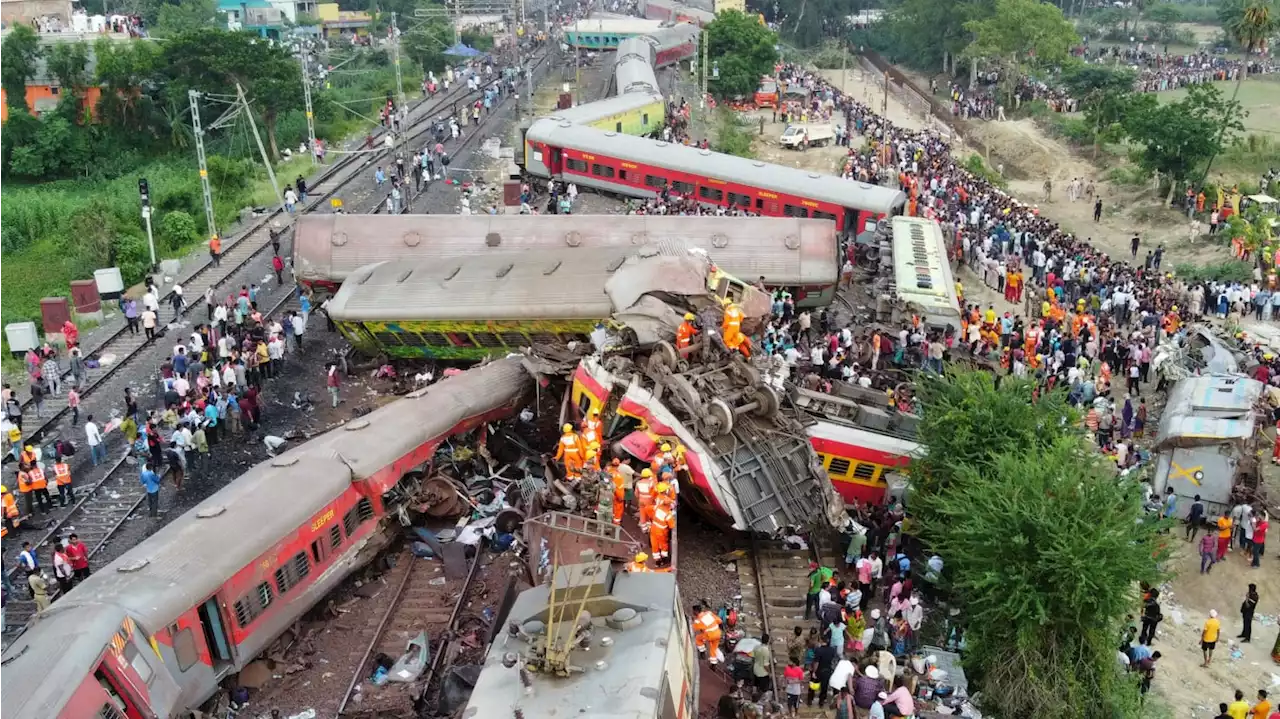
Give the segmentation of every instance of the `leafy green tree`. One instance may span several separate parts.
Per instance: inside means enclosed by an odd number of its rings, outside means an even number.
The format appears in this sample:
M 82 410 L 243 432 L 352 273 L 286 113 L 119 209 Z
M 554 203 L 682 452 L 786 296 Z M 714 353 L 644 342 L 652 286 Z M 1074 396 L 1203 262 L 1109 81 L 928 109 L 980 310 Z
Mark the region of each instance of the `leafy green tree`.
M 758 88 L 761 77 L 772 73 L 777 57 L 777 34 L 765 26 L 761 25 L 756 17 L 731 10 L 718 14 L 715 20 L 706 26 L 707 47 L 708 57 L 716 61 L 718 69 L 718 77 L 711 77 L 708 81 L 710 89 L 716 96 L 725 97 L 745 96 L 752 93 Z
M 1124 120 L 1130 114 L 1145 111 L 1156 104 L 1155 96 L 1147 93 L 1135 93 L 1133 87 L 1135 75 L 1131 69 L 1088 63 L 1071 63 L 1066 66 L 1061 76 L 1062 82 L 1072 95 L 1080 100 L 1082 111 L 1094 137 L 1094 153 L 1095 159 L 1102 142 L 1120 142 L 1126 135 Z
M 1178 101 L 1162 105 L 1150 105 L 1141 111 L 1129 113 L 1124 122 L 1128 135 L 1144 146 L 1138 154 L 1139 164 L 1148 172 L 1157 171 L 1170 179 L 1169 200 L 1180 183 L 1191 177 L 1196 170 L 1208 163 L 1244 129 L 1242 121 L 1244 113 L 1237 101 L 1225 98 L 1216 86 L 1210 84 L 1190 85 L 1187 95 Z
M 96 80 L 103 88 L 98 110 L 99 121 L 127 133 L 136 133 L 150 130 L 147 125 L 154 102 L 152 90 L 161 62 L 161 52 L 157 44 L 146 42 L 116 42 L 103 38 L 94 43 L 94 53 L 96 68 Z
M 941 65 L 943 72 L 958 74 L 958 59 L 971 40 L 971 33 L 965 27 L 965 23 L 986 18 L 994 11 L 994 0 L 948 0 L 942 3 L 931 0 L 896 0 L 889 6 L 886 20 L 873 27 L 872 36 L 888 33 L 890 41 L 882 51 L 897 60 L 931 70 Z
M 210 28 L 217 24 L 218 14 L 216 0 L 184 0 L 180 3 L 163 5 L 159 8 L 153 34 L 159 37 L 170 37 L 186 32 Z
M 1115 646 L 1121 620 L 1134 609 L 1136 580 L 1158 578 L 1157 559 L 1163 556 L 1158 523 L 1144 521 L 1140 485 L 1121 481 L 1085 442 L 1060 391 L 1034 398 L 1030 383 L 1006 376 L 997 383 L 988 373 L 966 372 L 943 377 L 929 376 L 920 383 L 921 436 L 927 454 L 908 466 L 912 484 L 908 503 L 919 538 L 945 561 L 943 581 L 962 609 L 965 625 L 965 671 L 983 685 L 984 710 L 999 716 L 1080 719 L 1138 717 L 1139 702 L 1136 684 L 1115 668 Z
M 447 20 L 437 19 L 428 22 L 402 35 L 401 40 L 401 48 L 405 56 L 421 67 L 424 72 L 431 71 L 439 72 L 444 69 L 447 63 L 443 51 L 453 45 L 455 35 L 453 27 Z
M 1173 40 L 1175 33 L 1175 24 L 1182 20 L 1182 12 L 1177 6 L 1166 3 L 1149 7 L 1143 13 L 1145 20 L 1155 26 L 1154 36 L 1165 41 Z
M 1254 51 L 1280 30 L 1280 12 L 1270 0 L 1231 0 L 1220 7 L 1219 16 L 1223 27 L 1229 37 L 1245 50 L 1246 56 L 1251 56 Z M 1218 146 L 1210 156 L 1200 180 L 1201 185 L 1207 176 L 1217 155 L 1225 145 L 1224 139 L 1229 128 L 1223 125 L 1219 130 Z M 1244 72 L 1240 72 L 1230 100 L 1235 101 L 1246 76 Z
M 235 95 L 237 83 L 242 86 L 250 104 L 261 116 L 272 159 L 279 159 L 276 138 L 277 121 L 283 112 L 303 107 L 300 65 L 285 47 L 264 41 L 250 33 L 208 28 L 181 33 L 164 43 L 162 72 L 167 82 L 166 89 L 170 102 L 180 105 L 186 102 L 188 90 L 194 89 L 206 93 Z
M 1034 66 L 1052 66 L 1067 60 L 1070 49 L 1080 41 L 1071 24 L 1065 20 L 1059 8 L 1037 0 L 996 0 L 994 13 L 984 19 L 967 21 L 964 26 L 974 37 L 964 51 L 963 56 L 985 62 L 1001 70 L 1001 88 L 1011 101 L 1016 81 Z
M 160 222 L 161 234 L 167 242 L 170 247 L 176 249 L 200 239 L 196 223 L 191 214 L 180 210 L 165 213 Z
M 0 47 L 0 53 L 3 57 L 3 61 L 0 65 L 0 87 L 5 91 L 7 107 L 12 115 L 15 111 L 29 113 L 30 109 L 27 103 L 26 94 L 27 82 L 36 75 L 38 61 L 42 54 L 37 35 L 29 25 L 21 23 L 14 26 L 5 37 Z

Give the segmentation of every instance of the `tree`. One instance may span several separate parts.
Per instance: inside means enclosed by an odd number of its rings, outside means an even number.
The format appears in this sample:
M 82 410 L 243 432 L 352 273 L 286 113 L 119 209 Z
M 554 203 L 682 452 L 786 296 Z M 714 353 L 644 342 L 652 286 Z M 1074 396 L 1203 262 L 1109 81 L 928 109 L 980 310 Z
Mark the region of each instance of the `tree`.
M 1011 102 L 1016 81 L 1033 65 L 1051 66 L 1066 60 L 1072 47 L 1078 43 L 1079 39 L 1070 23 L 1065 20 L 1060 9 L 1038 0 L 996 0 L 994 14 L 981 20 L 970 20 L 963 26 L 973 34 L 973 39 L 964 52 L 965 56 L 990 63 L 1001 70 L 1001 86 Z
M 407 57 L 420 66 L 424 72 L 443 70 L 447 63 L 443 51 L 453 45 L 455 35 L 453 26 L 447 21 L 442 19 L 434 19 L 402 35 L 401 40 L 401 49 Z
M 994 0 L 974 0 L 938 2 L 931 0 L 899 0 L 889 9 L 887 18 L 875 26 L 874 35 L 885 31 L 892 37 L 885 51 L 895 58 L 928 69 L 936 68 L 940 62 L 943 72 L 958 74 L 957 59 L 972 38 L 964 26 L 966 22 L 980 20 L 994 12 Z
M 1174 39 L 1175 32 L 1174 27 L 1182 18 L 1182 11 L 1172 4 L 1159 4 L 1146 9 L 1144 16 L 1147 21 L 1153 23 L 1156 27 L 1155 37 L 1167 42 Z
M 1126 135 L 1124 120 L 1131 113 L 1144 111 L 1156 103 L 1155 96 L 1147 93 L 1135 93 L 1133 88 L 1135 76 L 1133 70 L 1105 65 L 1078 62 L 1069 64 L 1064 68 L 1061 80 L 1072 96 L 1079 99 L 1085 119 L 1094 134 L 1094 158 L 1103 142 L 1120 142 Z
M 1125 129 L 1133 139 L 1143 144 L 1138 163 L 1147 171 L 1157 171 L 1171 179 L 1169 200 L 1178 184 L 1186 180 L 1205 163 L 1211 163 L 1213 158 L 1244 129 L 1242 121 L 1244 114 L 1239 103 L 1225 98 L 1216 86 L 1209 84 L 1191 85 L 1185 97 L 1175 102 L 1162 105 L 1151 105 L 1139 112 L 1130 112 L 1125 121 Z
M 719 75 L 708 80 L 711 90 L 720 97 L 748 96 L 758 88 L 761 77 L 772 73 L 777 57 L 776 45 L 777 35 L 767 27 L 760 24 L 756 18 L 738 11 L 730 10 L 718 14 L 715 20 L 706 26 L 708 57 L 716 60 Z
M 158 16 L 152 34 L 161 37 L 170 37 L 186 32 L 204 29 L 215 25 L 218 13 L 216 0 L 185 0 L 178 4 L 165 4 L 158 9 Z
M 79 122 L 83 104 L 84 91 L 88 81 L 88 46 L 80 42 L 64 42 L 52 46 L 46 56 L 46 65 L 49 73 L 56 79 L 61 90 L 57 111 L 59 115 L 73 122 Z
M 103 38 L 95 42 L 96 81 L 103 86 L 98 112 L 98 120 L 123 131 L 134 133 L 144 130 L 154 100 L 150 90 L 161 63 L 159 45 L 148 42 L 119 43 Z
M 997 716 L 1078 719 L 1137 717 L 1139 703 L 1136 684 L 1115 668 L 1115 647 L 1121 620 L 1134 609 L 1134 582 L 1158 579 L 1160 522 L 1144 521 L 1140 484 L 1119 480 L 1084 441 L 1060 391 L 1033 398 L 1031 384 L 1008 376 L 997 382 L 987 373 L 969 372 L 923 378 L 920 386 L 921 432 L 926 454 L 908 466 L 912 484 L 908 501 L 919 538 L 945 561 L 944 579 L 965 616 L 965 671 L 983 686 L 984 710 Z
M 171 103 L 185 103 L 190 89 L 214 94 L 235 95 L 237 83 L 243 88 L 251 106 L 261 115 L 272 159 L 279 157 L 276 140 L 276 124 L 281 113 L 303 107 L 301 67 L 284 46 L 267 42 L 249 33 L 207 28 L 179 34 L 166 42 L 163 51 L 163 72 L 168 82 L 167 90 Z
M 36 75 L 37 63 L 42 54 L 38 37 L 33 29 L 25 23 L 19 23 L 13 27 L 0 45 L 0 53 L 3 57 L 3 63 L 0 63 L 0 86 L 5 92 L 7 105 L 11 114 L 15 111 L 26 113 L 30 111 L 26 97 L 27 82 Z

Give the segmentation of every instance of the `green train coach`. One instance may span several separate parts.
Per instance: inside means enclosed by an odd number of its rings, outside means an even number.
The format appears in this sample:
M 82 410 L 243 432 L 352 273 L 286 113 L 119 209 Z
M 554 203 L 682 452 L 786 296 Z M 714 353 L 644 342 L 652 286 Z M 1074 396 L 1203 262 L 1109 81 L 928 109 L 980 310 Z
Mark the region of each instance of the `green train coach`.
M 414 262 L 382 262 L 360 268 L 349 277 L 329 303 L 328 313 L 341 333 L 362 353 L 403 359 L 476 360 L 506 355 L 534 345 L 588 340 L 600 326 L 630 342 L 647 341 L 626 322 L 614 318 L 619 296 L 625 309 L 652 291 L 668 304 L 675 317 L 725 297 L 740 301 L 750 293 L 764 295 L 719 269 L 696 250 L 645 247 L 584 247 L 530 251 L 514 255 L 469 255 Z

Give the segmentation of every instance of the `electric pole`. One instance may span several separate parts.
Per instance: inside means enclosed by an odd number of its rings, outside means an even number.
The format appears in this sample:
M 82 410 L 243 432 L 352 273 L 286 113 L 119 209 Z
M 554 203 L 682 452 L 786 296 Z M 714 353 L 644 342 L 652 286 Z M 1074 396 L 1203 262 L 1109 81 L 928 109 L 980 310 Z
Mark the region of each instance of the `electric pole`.
M 266 152 L 251 110 L 241 86 L 238 82 L 236 86 L 238 101 L 241 109 L 247 117 L 251 127 L 253 135 L 268 174 L 275 195 L 284 211 L 284 201 L 271 161 Z
M 189 90 L 189 100 L 192 119 L 193 132 L 195 138 L 202 192 L 202 197 L 209 237 L 211 239 L 217 237 L 218 233 L 215 219 L 210 184 L 208 176 L 207 161 L 204 144 L 204 135 L 201 124 L 198 98 L 200 93 L 194 90 Z
M 708 80 L 708 33 L 704 31 L 700 35 L 701 55 L 700 69 L 701 71 L 700 90 L 699 105 L 700 109 L 705 109 L 706 105 L 706 100 Z
M 313 165 L 317 164 L 316 151 L 316 139 L 309 71 L 309 56 L 308 49 L 304 47 L 302 51 L 302 66 L 305 109 L 308 137 L 308 147 Z
M 403 87 L 400 56 L 400 33 L 397 24 L 397 13 L 391 12 L 392 25 L 391 23 L 393 60 L 395 68 L 398 99 L 400 107 L 405 107 L 407 103 Z

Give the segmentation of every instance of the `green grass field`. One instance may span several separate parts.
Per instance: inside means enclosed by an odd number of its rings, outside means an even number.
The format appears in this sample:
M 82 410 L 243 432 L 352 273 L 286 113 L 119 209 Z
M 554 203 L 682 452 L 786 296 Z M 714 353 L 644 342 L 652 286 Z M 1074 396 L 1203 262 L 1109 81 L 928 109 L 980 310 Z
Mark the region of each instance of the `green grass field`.
M 1241 86 L 1237 99 L 1243 108 L 1249 113 L 1243 122 L 1247 133 L 1261 133 L 1273 136 L 1273 143 L 1280 144 L 1280 75 L 1273 74 L 1246 79 Z M 1179 100 L 1187 94 L 1185 89 L 1156 93 L 1161 102 L 1171 102 Z M 1229 98 L 1235 89 L 1235 82 L 1221 82 L 1216 84 L 1225 97 Z

